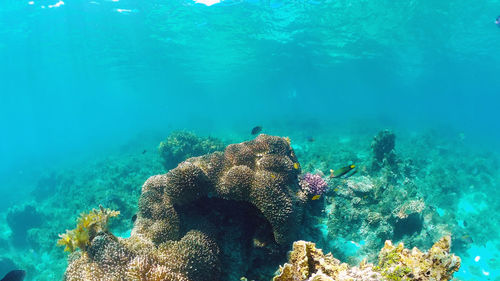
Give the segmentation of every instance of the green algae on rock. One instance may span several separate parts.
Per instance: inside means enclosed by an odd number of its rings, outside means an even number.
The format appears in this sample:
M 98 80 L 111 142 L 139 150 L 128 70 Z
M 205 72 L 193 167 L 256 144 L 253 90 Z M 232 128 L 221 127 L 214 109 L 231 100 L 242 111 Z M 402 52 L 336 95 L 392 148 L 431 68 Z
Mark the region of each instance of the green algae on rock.
M 175 131 L 170 134 L 165 141 L 161 142 L 158 148 L 165 169 L 169 170 L 175 167 L 179 163 L 187 159 L 187 158 L 199 156 L 217 151 L 224 150 L 224 143 L 218 139 L 211 137 L 200 137 L 191 132 L 181 131 Z
M 438 241 L 429 251 L 424 253 L 416 248 L 406 250 L 401 242 L 396 248 L 390 241 L 386 241 L 384 248 L 380 251 L 378 267 L 363 260 L 358 266 L 352 267 L 334 258 L 331 253 L 325 254 L 311 242 L 299 241 L 294 242 L 293 249 L 290 253 L 289 262 L 279 268 L 279 272 L 273 279 L 273 281 L 349 281 L 353 280 L 362 281 L 375 281 L 379 280 L 394 281 L 446 281 L 451 280 L 452 276 L 460 267 L 460 258 L 449 253 L 451 239 L 448 235 Z
M 411 250 L 405 249 L 403 243 L 393 246 L 390 241 L 386 241 L 384 248 L 380 251 L 379 258 L 379 264 L 376 269 L 388 280 L 430 280 L 443 281 L 450 280 L 454 272 L 459 270 L 461 262 L 460 258 L 450 253 L 451 240 L 451 236 L 445 236 L 437 242 L 425 253 L 416 248 Z

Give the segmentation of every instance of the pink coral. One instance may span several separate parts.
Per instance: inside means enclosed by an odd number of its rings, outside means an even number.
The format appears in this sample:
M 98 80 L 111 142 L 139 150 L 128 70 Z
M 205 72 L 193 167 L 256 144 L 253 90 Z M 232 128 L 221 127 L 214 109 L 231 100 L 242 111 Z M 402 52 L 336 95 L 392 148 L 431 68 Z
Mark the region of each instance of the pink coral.
M 303 190 L 310 195 L 314 196 L 315 195 L 322 195 L 326 190 L 328 186 L 326 182 L 321 176 L 316 174 L 307 173 L 301 177 L 299 183 L 302 189 Z

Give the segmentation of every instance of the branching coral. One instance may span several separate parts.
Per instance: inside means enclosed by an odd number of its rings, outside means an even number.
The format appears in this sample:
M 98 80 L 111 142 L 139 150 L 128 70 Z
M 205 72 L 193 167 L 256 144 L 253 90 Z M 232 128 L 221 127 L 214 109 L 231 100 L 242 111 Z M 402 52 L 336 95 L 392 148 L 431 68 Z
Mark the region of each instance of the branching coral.
M 320 175 L 316 174 L 307 173 L 301 177 L 299 183 L 301 187 L 308 195 L 313 196 L 322 195 L 326 190 L 328 186 L 326 182 Z
M 375 281 L 379 280 L 396 281 L 402 280 L 411 281 L 444 281 L 451 280 L 452 276 L 460 267 L 460 258 L 449 253 L 451 237 L 447 236 L 439 240 L 428 252 L 424 253 L 416 248 L 409 250 L 404 248 L 403 244 L 394 247 L 390 241 L 386 241 L 384 248 L 380 252 L 378 266 L 362 261 L 358 267 L 352 267 L 334 258 L 330 253 L 325 255 L 321 250 L 316 248 L 314 243 L 302 241 L 295 242 L 289 258 L 289 262 L 279 269 L 279 274 L 273 278 L 273 281 L 313 281 L 318 280 L 341 281 L 353 280 L 366 281 Z

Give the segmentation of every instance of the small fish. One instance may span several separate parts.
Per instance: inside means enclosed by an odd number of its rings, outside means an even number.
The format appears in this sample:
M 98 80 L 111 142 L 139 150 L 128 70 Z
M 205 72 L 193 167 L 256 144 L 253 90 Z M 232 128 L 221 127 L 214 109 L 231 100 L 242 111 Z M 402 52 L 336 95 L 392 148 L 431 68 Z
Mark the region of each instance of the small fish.
M 354 165 L 350 165 L 336 170 L 331 169 L 330 172 L 330 178 L 338 178 L 343 176 L 347 174 L 352 171 L 352 173 L 346 176 L 347 177 L 351 176 L 357 172 L 357 170 L 352 170 L 356 168 L 356 166 Z
M 312 200 L 317 200 L 322 196 L 320 195 L 314 195 L 312 198 Z
M 500 16 L 498 16 L 495 21 L 495 23 L 500 29 Z
M 469 244 L 474 243 L 474 242 L 471 236 L 469 235 L 465 235 L 461 237 L 463 241 Z
M 24 280 L 26 273 L 24 270 L 12 270 L 2 279 L 0 281 L 20 281 Z
M 147 151 L 148 150 L 143 150 L 142 154 L 145 154 Z
M 466 221 L 464 219 L 463 223 L 464 227 L 467 227 L 468 225 Z
M 313 142 L 316 140 L 311 136 L 309 136 L 306 138 L 308 142 Z
M 258 126 L 254 127 L 251 131 L 251 134 L 254 135 L 259 134 L 262 130 L 262 126 Z
M 293 164 L 293 168 L 296 170 L 300 169 L 300 164 L 297 162 Z
M 339 191 L 339 188 L 335 188 L 334 191 L 337 192 Z
M 132 223 L 136 223 L 135 222 L 137 218 L 137 214 L 134 214 L 131 218 Z

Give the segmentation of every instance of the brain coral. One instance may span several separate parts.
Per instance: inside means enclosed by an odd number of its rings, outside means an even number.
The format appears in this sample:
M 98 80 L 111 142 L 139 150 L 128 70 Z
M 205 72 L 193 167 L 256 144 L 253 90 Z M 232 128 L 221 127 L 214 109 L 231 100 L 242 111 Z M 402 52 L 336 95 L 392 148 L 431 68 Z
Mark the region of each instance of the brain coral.
M 137 218 L 130 238 L 125 239 L 116 237 L 107 231 L 100 232 L 80 255 L 72 258 L 65 274 L 65 280 L 184 280 L 199 281 L 221 280 L 220 247 L 209 231 L 192 228 L 192 222 L 185 222 L 191 209 L 189 204 L 212 206 L 215 199 L 227 202 L 237 202 L 253 206 L 272 228 L 269 232 L 275 243 L 280 244 L 286 247 L 286 243 L 293 241 L 297 227 L 301 222 L 304 206 L 308 196 L 298 187 L 298 175 L 301 171 L 288 139 L 260 134 L 256 139 L 243 143 L 229 145 L 224 152 L 216 152 L 202 156 L 187 159 L 166 174 L 153 176 L 144 183 L 139 201 Z
M 133 233 L 147 237 L 156 244 L 169 240 L 179 239 L 179 215 L 176 207 L 186 204 L 203 197 L 215 197 L 230 200 L 247 201 L 260 210 L 272 227 L 275 240 L 279 245 L 292 240 L 294 228 L 301 220 L 301 209 L 306 197 L 298 187 L 298 177 L 299 171 L 295 155 L 287 139 L 268 135 L 260 135 L 254 140 L 242 143 L 229 145 L 223 153 L 217 152 L 203 156 L 191 158 L 181 163 L 167 174 L 154 176 L 148 179 L 143 186 L 136 226 Z

